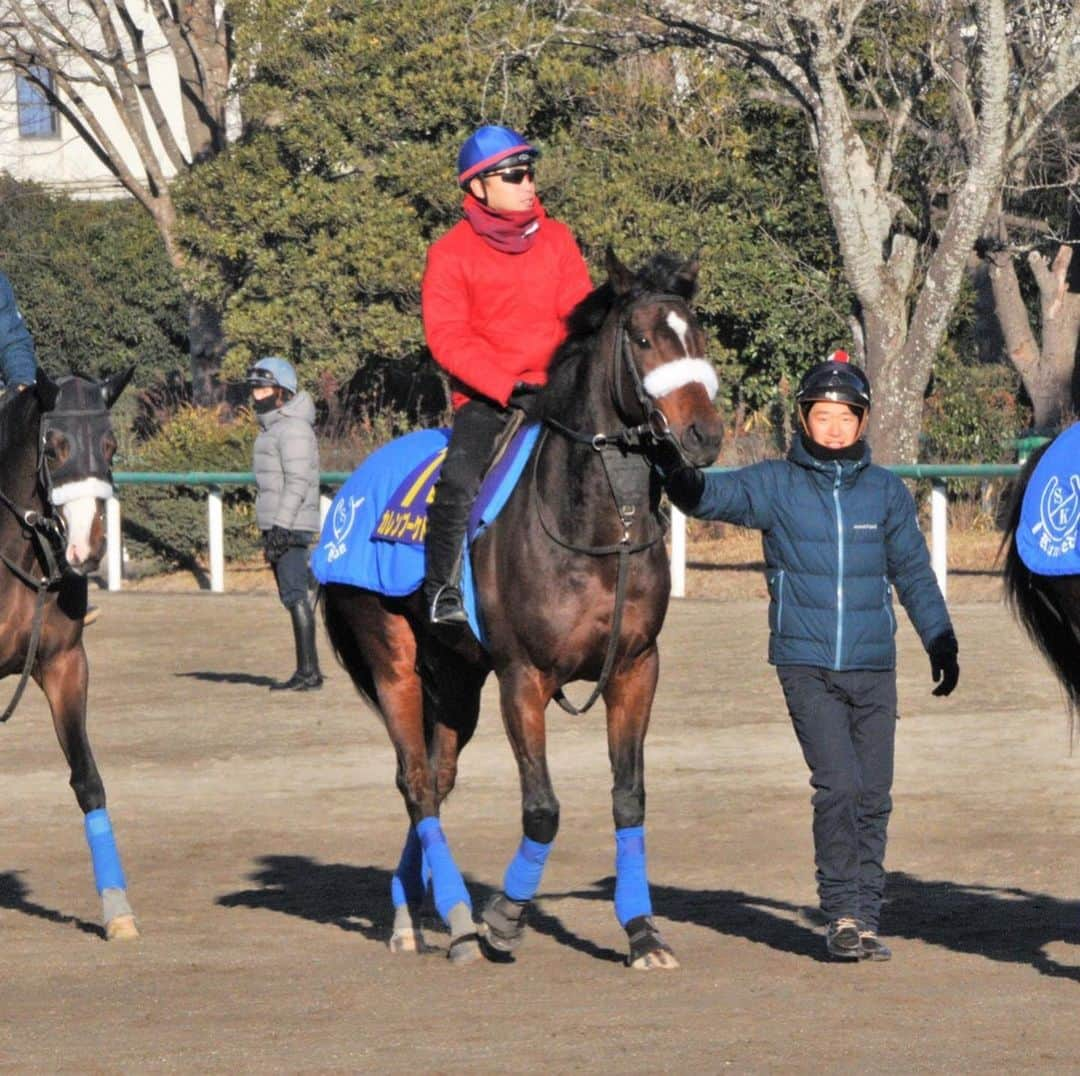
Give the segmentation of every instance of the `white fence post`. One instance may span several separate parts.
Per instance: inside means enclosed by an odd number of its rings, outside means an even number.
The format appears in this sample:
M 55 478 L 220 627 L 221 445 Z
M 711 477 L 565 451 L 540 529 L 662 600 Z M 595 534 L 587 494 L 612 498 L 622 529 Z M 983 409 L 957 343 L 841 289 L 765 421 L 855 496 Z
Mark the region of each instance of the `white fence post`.
M 106 500 L 107 586 L 108 591 L 120 591 L 122 587 L 122 574 L 123 552 L 120 502 L 116 496 L 111 496 Z
M 686 581 L 686 516 L 672 504 L 671 509 L 671 596 L 676 597 L 684 597 Z
M 216 487 L 210 487 L 208 491 L 208 515 L 211 591 L 215 593 L 223 593 L 225 589 L 224 580 L 224 540 L 222 491 Z
M 947 482 L 942 479 L 933 479 L 931 487 L 931 558 L 933 570 L 943 597 L 947 594 Z
M 325 521 L 330 509 L 332 498 L 324 494 L 320 494 L 320 529 L 325 523 Z

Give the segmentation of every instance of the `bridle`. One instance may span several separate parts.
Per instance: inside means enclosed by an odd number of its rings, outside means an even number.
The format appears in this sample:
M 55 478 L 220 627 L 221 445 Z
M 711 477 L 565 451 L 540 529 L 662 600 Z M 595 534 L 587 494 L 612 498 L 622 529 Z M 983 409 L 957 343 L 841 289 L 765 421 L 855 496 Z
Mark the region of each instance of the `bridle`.
M 611 401 L 620 418 L 630 413 L 625 397 L 623 372 L 628 373 L 642 418 L 638 425 L 626 425 L 612 433 L 587 433 L 570 428 L 552 418 L 545 418 L 545 425 L 575 442 L 588 444 L 598 451 L 608 446 L 617 446 L 629 451 L 650 454 L 661 444 L 670 444 L 684 465 L 692 465 L 672 431 L 667 418 L 655 399 L 648 393 L 633 357 L 630 335 L 630 319 L 636 307 L 646 302 L 677 302 L 685 306 L 685 297 L 672 293 L 646 293 L 628 304 L 622 314 L 612 350 L 609 378 Z
M 611 627 L 601 673 L 589 698 L 578 708 L 568 700 L 560 686 L 552 697 L 563 710 L 575 716 L 585 713 L 601 696 L 614 666 L 625 602 L 630 555 L 652 548 L 666 533 L 666 519 L 659 514 L 654 534 L 636 543 L 631 542 L 631 529 L 636 519 L 643 485 L 647 494 L 656 448 L 665 443 L 670 444 L 684 463 L 690 464 L 657 402 L 647 391 L 633 358 L 629 321 L 635 308 L 645 302 L 676 301 L 685 305 L 684 297 L 668 293 L 646 293 L 625 306 L 615 338 L 609 365 L 609 391 L 616 414 L 624 421 L 630 412 L 624 390 L 624 372 L 628 374 L 643 421 L 609 432 L 582 432 L 549 417 L 543 419 L 545 427 L 532 458 L 532 493 L 541 525 L 551 541 L 573 552 L 590 556 L 618 555 L 614 604 Z M 581 546 L 563 537 L 546 514 L 538 483 L 539 460 L 550 430 L 573 442 L 588 445 L 599 455 L 623 531 L 620 541 L 602 546 Z

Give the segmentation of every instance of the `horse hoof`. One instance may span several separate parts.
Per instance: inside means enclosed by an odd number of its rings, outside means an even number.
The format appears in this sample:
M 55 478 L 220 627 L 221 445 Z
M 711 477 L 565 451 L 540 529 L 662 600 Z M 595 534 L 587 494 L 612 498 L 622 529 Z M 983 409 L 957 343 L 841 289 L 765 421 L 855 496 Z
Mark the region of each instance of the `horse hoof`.
M 138 939 L 140 935 L 134 915 L 119 915 L 108 921 L 105 928 L 107 941 L 125 941 Z
M 673 952 L 668 947 L 664 946 L 648 952 L 631 961 L 629 965 L 632 969 L 644 971 L 657 970 L 671 970 L 678 969 L 680 965 Z
M 679 963 L 670 947 L 664 942 L 650 916 L 641 916 L 630 920 L 625 927 L 629 936 L 630 948 L 627 964 L 634 970 L 671 970 L 679 968 Z
M 447 953 L 448 961 L 457 966 L 462 966 L 476 962 L 482 958 L 479 935 L 475 931 L 453 939 Z
M 490 955 L 495 959 L 504 958 L 513 952 L 523 942 L 528 902 L 515 901 L 501 893 L 496 893 L 491 896 L 485 906 L 481 916 L 484 931 L 482 935 L 482 945 L 490 950 Z
M 407 929 L 403 930 L 394 930 L 388 944 L 390 952 L 394 954 L 421 954 L 427 952 L 428 948 L 420 931 L 415 929 Z

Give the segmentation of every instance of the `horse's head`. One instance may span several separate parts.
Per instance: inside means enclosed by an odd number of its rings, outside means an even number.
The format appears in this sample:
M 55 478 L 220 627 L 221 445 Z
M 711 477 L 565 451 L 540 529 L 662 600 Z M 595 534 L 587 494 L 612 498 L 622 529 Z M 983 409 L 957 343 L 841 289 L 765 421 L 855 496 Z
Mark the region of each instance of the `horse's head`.
M 634 274 L 621 263 L 609 247 L 607 254 L 607 270 L 621 320 L 616 348 L 622 352 L 623 368 L 615 376 L 621 408 L 632 408 L 635 395 L 656 440 L 670 444 L 685 463 L 700 467 L 712 464 L 722 443 L 722 421 L 713 403 L 719 384 L 713 365 L 705 357 L 705 336 L 689 304 L 696 288 L 698 260 L 680 263 L 666 256 L 656 258 L 640 273 Z
M 51 502 L 60 509 L 66 526 L 66 559 L 71 569 L 84 574 L 95 569 L 103 556 L 105 547 L 104 511 L 106 501 L 113 493 L 111 466 L 117 445 L 109 412 L 133 373 L 133 366 L 101 383 L 79 376 L 64 377 L 55 383 L 40 371 L 36 388 L 41 407 L 41 443 L 44 460 L 44 475 Z

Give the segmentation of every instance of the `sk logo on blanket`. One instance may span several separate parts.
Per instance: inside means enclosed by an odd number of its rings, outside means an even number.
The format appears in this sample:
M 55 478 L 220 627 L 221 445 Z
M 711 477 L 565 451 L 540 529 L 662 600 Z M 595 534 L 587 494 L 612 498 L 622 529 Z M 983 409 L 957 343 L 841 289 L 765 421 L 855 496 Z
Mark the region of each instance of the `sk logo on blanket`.
M 331 519 L 331 527 L 333 534 L 333 541 L 326 543 L 327 561 L 331 563 L 346 553 L 347 549 L 346 541 L 352 529 L 355 519 L 357 509 L 364 503 L 365 497 L 351 498 L 339 500 L 333 511 Z
M 1080 522 L 1080 475 L 1072 474 L 1069 478 L 1069 488 L 1064 488 L 1056 475 L 1051 476 L 1044 487 L 1040 500 L 1040 518 L 1032 528 L 1032 534 L 1039 534 L 1038 543 L 1040 548 L 1047 556 L 1056 557 L 1072 552 L 1077 545 L 1077 527 Z

